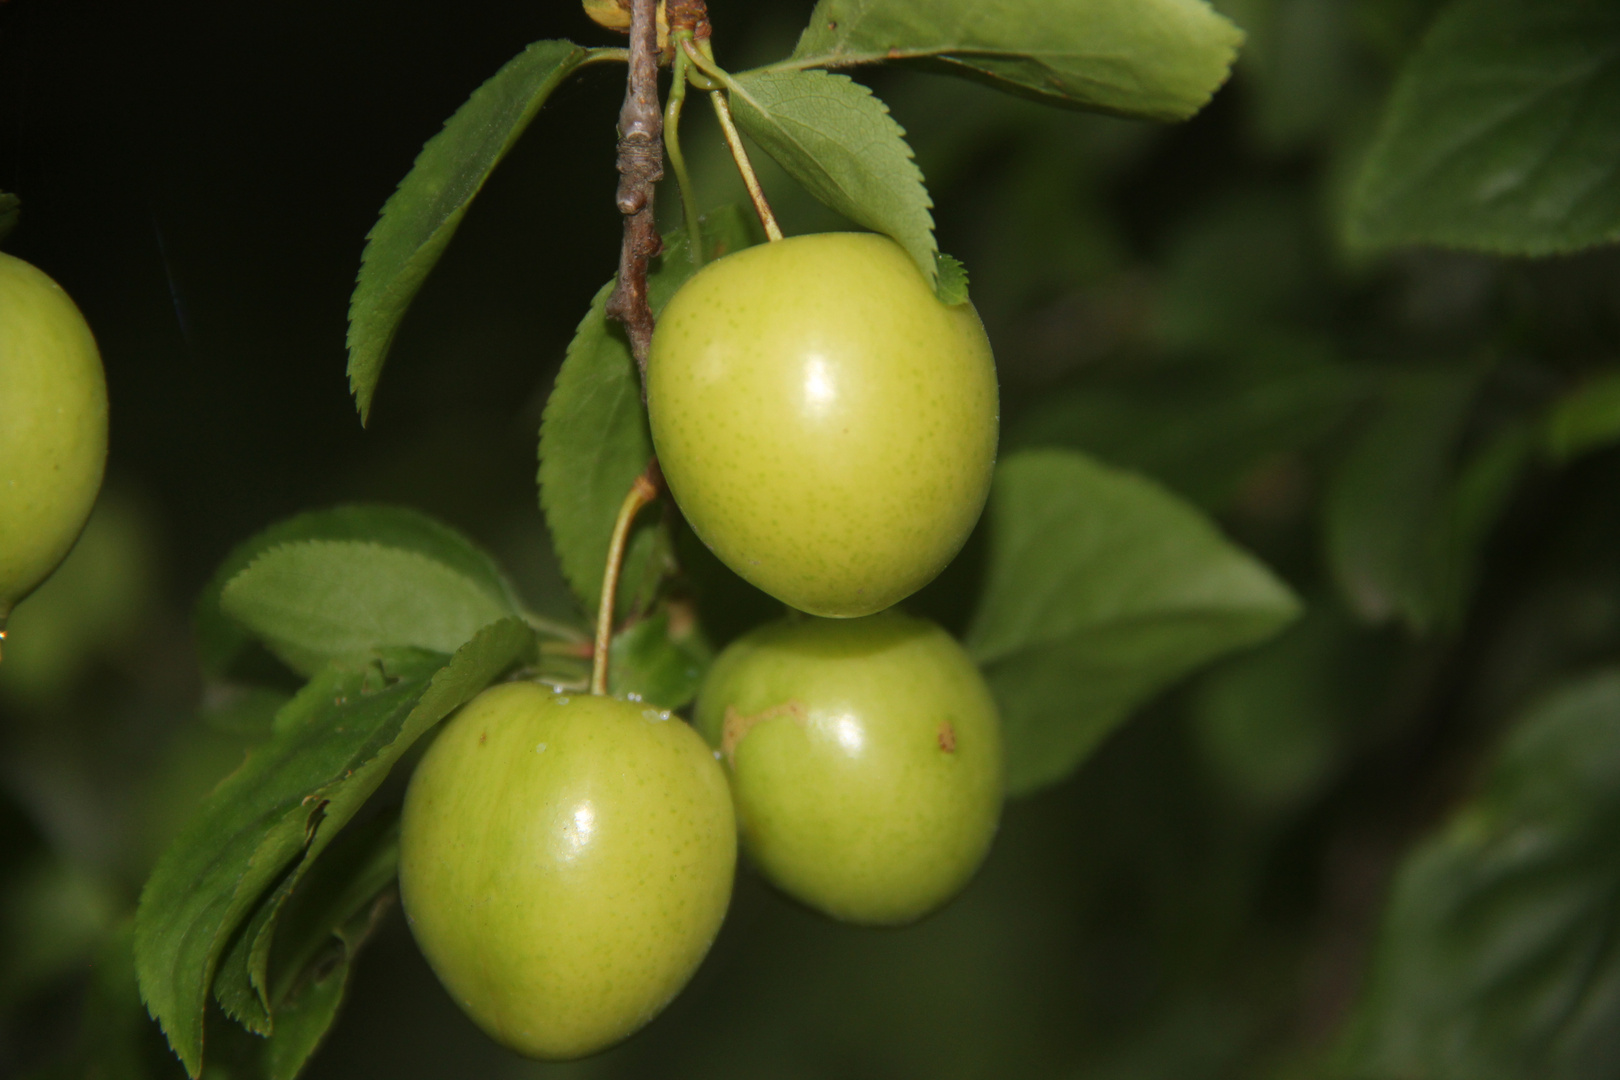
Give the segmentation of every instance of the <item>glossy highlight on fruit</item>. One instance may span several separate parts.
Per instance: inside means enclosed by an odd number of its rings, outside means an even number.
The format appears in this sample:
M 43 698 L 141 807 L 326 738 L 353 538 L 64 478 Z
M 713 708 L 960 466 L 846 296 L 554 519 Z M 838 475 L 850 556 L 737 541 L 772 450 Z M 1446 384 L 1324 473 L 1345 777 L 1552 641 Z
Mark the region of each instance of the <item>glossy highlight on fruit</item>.
M 872 234 L 835 233 L 797 237 L 741 250 L 705 267 L 680 288 L 660 316 L 647 363 L 647 400 L 654 446 L 672 495 L 698 537 L 740 576 L 793 607 L 821 616 L 854 617 L 883 610 L 932 580 L 957 552 L 983 510 L 998 444 L 998 391 L 990 346 L 971 304 L 941 304 L 908 255 L 890 239 Z
M 998 716 L 984 679 L 957 643 L 934 624 L 891 611 L 854 621 L 794 617 L 758 628 L 729 646 L 715 662 L 697 699 L 696 725 L 727 761 L 745 849 L 767 877 L 785 892 L 838 919 L 862 924 L 899 924 L 917 919 L 944 904 L 968 881 L 986 854 L 997 826 L 1003 799 L 1003 750 Z
M 73 301 L 50 277 L 28 263 L 0 252 L 0 621 L 57 566 L 79 535 L 99 492 L 107 450 L 107 399 L 104 375 L 94 338 Z
M 490 1036 L 520 1053 L 551 1060 L 585 1056 L 625 1038 L 651 1019 L 684 986 L 706 953 L 729 905 L 736 855 L 735 822 L 724 776 L 708 746 L 687 724 L 665 711 L 608 697 L 557 694 L 540 685 L 517 681 L 487 689 L 452 718 L 420 762 L 408 788 L 401 824 L 400 888 L 403 905 L 418 944 L 449 993 Z

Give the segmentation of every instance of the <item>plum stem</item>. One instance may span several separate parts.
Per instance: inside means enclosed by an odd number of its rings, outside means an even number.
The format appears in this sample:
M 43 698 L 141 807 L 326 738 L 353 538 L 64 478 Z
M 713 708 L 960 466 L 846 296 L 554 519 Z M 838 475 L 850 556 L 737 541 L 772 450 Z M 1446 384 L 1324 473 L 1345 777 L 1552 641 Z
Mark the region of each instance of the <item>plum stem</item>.
M 710 92 L 710 99 L 723 132 L 729 149 L 769 240 L 774 242 L 783 239 L 783 234 L 769 205 L 734 122 L 725 90 L 716 89 Z M 693 66 L 709 77 L 729 87 L 731 83 L 730 77 L 709 59 L 691 39 L 683 39 L 679 45 Z
M 654 458 L 635 480 L 621 505 L 612 535 L 603 578 L 595 634 L 590 692 L 596 695 L 606 694 L 613 621 L 617 590 L 626 544 L 632 523 L 641 509 L 657 499 L 662 485 L 662 475 L 657 462 Z
M 625 220 L 617 280 L 606 309 L 608 316 L 624 324 L 638 368 L 644 374 L 655 320 L 648 301 L 646 279 L 648 261 L 662 250 L 654 215 L 656 185 L 663 175 L 663 113 L 659 101 L 657 81 L 658 56 L 655 0 L 631 0 L 630 52 L 625 95 L 620 114 L 617 165 L 620 177 L 615 200 Z

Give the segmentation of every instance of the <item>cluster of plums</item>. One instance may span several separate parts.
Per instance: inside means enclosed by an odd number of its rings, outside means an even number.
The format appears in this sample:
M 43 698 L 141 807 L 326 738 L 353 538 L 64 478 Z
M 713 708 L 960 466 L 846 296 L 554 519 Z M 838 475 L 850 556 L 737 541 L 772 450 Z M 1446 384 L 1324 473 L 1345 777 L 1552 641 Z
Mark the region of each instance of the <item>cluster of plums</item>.
M 528 681 L 498 685 L 473 700 L 449 722 L 416 768 L 404 805 L 400 875 L 403 903 L 419 945 L 451 994 L 498 1041 L 545 1059 L 580 1056 L 617 1042 L 651 1018 L 684 985 L 710 946 L 729 904 L 738 835 L 756 866 L 784 892 L 837 919 L 874 926 L 907 923 L 941 906 L 965 884 L 985 855 L 999 819 L 1003 789 L 1000 726 L 984 680 L 959 646 L 937 626 L 887 609 L 932 579 L 962 546 L 988 495 L 997 437 L 997 387 L 989 344 L 971 306 L 942 304 L 904 250 L 875 234 L 821 234 L 735 252 L 697 272 L 666 306 L 653 339 L 645 389 L 655 448 L 672 495 L 696 534 L 735 572 L 800 612 L 744 635 L 719 656 L 698 695 L 693 724 L 637 702 L 556 692 Z

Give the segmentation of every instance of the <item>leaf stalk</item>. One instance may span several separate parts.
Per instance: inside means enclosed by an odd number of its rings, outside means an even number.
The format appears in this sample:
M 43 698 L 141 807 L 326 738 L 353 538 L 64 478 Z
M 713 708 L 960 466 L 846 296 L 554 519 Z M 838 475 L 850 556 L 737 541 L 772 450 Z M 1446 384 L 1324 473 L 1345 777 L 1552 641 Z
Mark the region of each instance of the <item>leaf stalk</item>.
M 705 260 L 697 198 L 689 176 L 679 138 L 679 125 L 687 87 L 687 71 L 690 63 L 683 49 L 678 47 L 675 51 L 672 82 L 664 114 L 665 148 L 679 188 L 685 221 L 689 256 L 694 266 L 701 269 Z M 682 32 L 681 39 L 690 38 L 690 32 Z

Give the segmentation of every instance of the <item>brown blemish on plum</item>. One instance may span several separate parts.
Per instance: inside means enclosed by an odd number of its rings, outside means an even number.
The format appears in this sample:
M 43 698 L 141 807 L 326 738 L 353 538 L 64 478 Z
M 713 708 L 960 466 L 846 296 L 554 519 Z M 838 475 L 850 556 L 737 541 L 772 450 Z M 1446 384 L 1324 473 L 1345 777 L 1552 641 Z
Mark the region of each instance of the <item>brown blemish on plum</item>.
M 727 705 L 723 720 L 721 749 L 728 762 L 733 760 L 736 747 L 755 725 L 763 721 L 783 716 L 789 717 L 802 726 L 808 722 L 808 708 L 794 699 L 783 703 L 771 706 L 755 714 L 745 716 L 734 706 Z
M 937 738 L 940 749 L 946 753 L 954 753 L 956 748 L 956 734 L 954 728 L 948 720 L 942 720 L 939 727 Z

